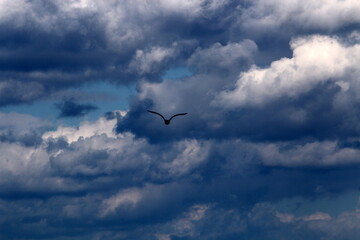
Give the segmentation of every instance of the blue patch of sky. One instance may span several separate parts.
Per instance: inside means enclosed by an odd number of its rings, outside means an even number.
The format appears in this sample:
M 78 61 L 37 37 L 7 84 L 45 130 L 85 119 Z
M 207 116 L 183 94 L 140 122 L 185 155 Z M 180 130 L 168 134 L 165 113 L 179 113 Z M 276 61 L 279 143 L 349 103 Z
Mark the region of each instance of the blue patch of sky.
M 84 116 L 82 120 L 86 120 L 93 121 L 97 119 L 105 113 L 110 112 L 116 110 L 127 110 L 129 107 L 129 99 L 131 96 L 136 94 L 135 85 L 125 86 L 119 86 L 107 82 L 97 83 L 81 87 L 76 90 L 86 93 L 92 93 L 96 94 L 97 93 L 105 94 L 110 97 L 108 99 L 92 101 L 86 101 L 89 103 L 97 107 L 97 109 Z
M 108 98 L 92 100 L 80 101 L 79 102 L 93 105 L 98 108 L 82 117 L 58 118 L 59 114 L 59 110 L 54 104 L 59 102 L 59 100 L 45 99 L 36 101 L 32 103 L 28 103 L 15 105 L 11 105 L 0 108 L 0 111 L 7 113 L 13 112 L 31 115 L 36 117 L 54 121 L 59 125 L 77 125 L 83 120 L 93 121 L 97 119 L 105 113 L 114 110 L 127 110 L 129 105 L 128 98 L 135 93 L 135 86 L 119 86 L 105 82 L 95 83 L 86 85 L 76 88 L 70 88 L 69 91 L 78 91 L 89 95 L 94 94 L 100 94 Z
M 98 108 L 82 117 L 58 118 L 60 110 L 55 107 L 55 103 L 59 102 L 59 100 L 48 99 L 40 100 L 30 103 L 5 106 L 0 108 L 0 111 L 7 113 L 13 112 L 31 115 L 40 118 L 49 120 L 54 122 L 58 125 L 74 126 L 79 125 L 79 123 L 85 120 L 90 121 L 95 121 L 105 113 L 116 110 L 127 110 L 129 107 L 129 98 L 136 94 L 136 89 L 135 84 L 128 86 L 120 86 L 105 81 L 103 82 L 90 83 L 76 88 L 67 89 L 70 91 L 77 91 L 91 95 L 101 94 L 103 96 L 107 96 L 107 98 L 102 99 L 96 98 L 96 100 L 91 100 L 80 102 L 81 103 L 92 104 Z M 164 79 L 178 79 L 190 76 L 193 74 L 185 67 L 173 67 L 166 71 L 162 77 Z

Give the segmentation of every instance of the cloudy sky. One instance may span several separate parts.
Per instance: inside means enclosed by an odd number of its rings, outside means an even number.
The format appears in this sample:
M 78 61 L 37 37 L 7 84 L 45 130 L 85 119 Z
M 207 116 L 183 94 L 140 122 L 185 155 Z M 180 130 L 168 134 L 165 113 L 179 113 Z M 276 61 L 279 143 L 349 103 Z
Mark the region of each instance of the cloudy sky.
M 355 240 L 360 233 L 360 0 L 201 0 L 0 0 L 0 238 L 6 240 L 50 239 L 57 240 L 219 240 L 303 240 Z M 180 112 L 188 112 L 186 116 L 174 118 L 170 125 L 165 125 L 160 117 L 147 112 L 148 109 L 161 112 L 167 117 Z

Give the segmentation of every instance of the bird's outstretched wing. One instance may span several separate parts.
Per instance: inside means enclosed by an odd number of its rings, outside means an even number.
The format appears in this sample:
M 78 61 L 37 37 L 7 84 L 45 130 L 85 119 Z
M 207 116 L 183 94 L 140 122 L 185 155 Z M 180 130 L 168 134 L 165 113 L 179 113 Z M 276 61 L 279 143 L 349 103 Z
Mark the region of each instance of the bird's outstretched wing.
M 160 113 L 148 110 L 147 109 L 148 112 L 159 115 L 161 117 L 163 117 L 161 118 L 165 121 L 166 120 Z
M 172 116 L 169 120 L 169 121 L 175 117 L 178 116 L 185 115 L 188 113 L 178 113 L 180 114 L 176 114 Z

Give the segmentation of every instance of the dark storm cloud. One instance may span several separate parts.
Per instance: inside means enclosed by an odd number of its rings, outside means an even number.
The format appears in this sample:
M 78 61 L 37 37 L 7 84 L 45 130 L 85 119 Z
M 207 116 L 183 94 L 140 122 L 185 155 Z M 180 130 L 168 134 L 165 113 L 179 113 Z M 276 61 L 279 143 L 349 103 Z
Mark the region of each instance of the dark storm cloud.
M 60 111 L 59 118 L 70 117 L 80 117 L 85 115 L 92 111 L 96 110 L 97 108 L 96 106 L 89 104 L 85 104 L 77 103 L 70 99 L 68 100 L 64 100 L 64 101 L 60 103 L 56 103 L 55 105 Z
M 0 11 L 0 77 L 1 105 L 32 101 L 48 95 L 56 99 L 77 94 L 68 92 L 67 87 L 78 86 L 87 81 L 109 81 L 115 83 L 137 82 L 137 91 L 127 112 L 116 111 L 108 113 L 94 122 L 85 122 L 76 127 L 60 126 L 49 131 L 52 125 L 25 115 L 1 115 L 0 150 L 0 185 L 1 237 L 5 239 L 145 239 L 164 240 L 187 239 L 289 239 L 355 239 L 358 235 L 359 223 L 357 210 L 344 212 L 337 217 L 325 212 L 297 215 L 293 212 L 279 212 L 274 205 L 297 196 L 307 200 L 324 199 L 337 202 L 335 197 L 360 187 L 359 166 L 358 66 L 360 34 L 353 29 L 359 22 L 357 1 L 320 0 L 316 2 L 268 0 L 244 1 L 176 1 L 172 0 L 142 1 L 52 1 L 5 1 Z M 177 65 L 185 66 L 194 74 L 175 80 L 160 80 L 159 76 L 168 68 Z M 58 106 L 67 115 L 82 114 L 93 107 L 71 101 Z M 162 112 L 166 117 L 185 111 L 188 115 L 173 119 L 167 127 L 158 116 L 148 113 L 148 109 Z M 85 94 L 75 100 L 80 102 L 92 99 Z
M 161 75 L 168 67 L 186 63 L 189 57 L 192 63 L 198 60 L 197 53 L 203 49 L 211 49 L 206 53 L 210 55 L 217 46 L 240 42 L 249 38 L 255 40 L 260 50 L 256 57 L 260 65 L 267 64 L 284 56 L 290 56 L 291 52 L 286 44 L 298 33 L 302 35 L 314 32 L 313 23 L 316 29 L 324 29 L 325 33 L 337 34 L 351 25 L 358 24 L 359 20 L 356 16 L 357 3 L 353 2 L 334 2 L 330 0 L 324 0 L 314 5 L 310 12 L 298 0 L 287 4 L 287 8 L 282 9 L 277 1 L 215 1 L 205 0 L 177 2 L 158 1 L 151 3 L 140 1 L 112 1 L 104 3 L 100 1 L 76 1 L 69 3 L 58 1 L 28 1 L 18 0 L 2 2 L 2 17 L 0 21 L 0 80 L 3 84 L 24 83 L 37 87 L 29 87 L 27 93 L 28 97 L 23 97 L 21 93 L 2 98 L 0 104 L 5 104 L 32 101 L 67 87 L 80 85 L 87 81 L 101 81 L 105 79 L 114 83 L 126 84 L 144 78 L 153 81 L 158 81 Z M 351 20 L 345 18 L 339 13 L 341 9 L 349 9 Z M 191 64 L 199 68 L 212 69 L 206 62 Z M 281 34 L 276 34 L 282 29 L 292 29 Z M 315 14 L 312 9 L 320 9 L 321 14 Z M 348 8 L 353 3 L 356 7 Z M 264 11 L 272 8 L 272 12 Z M 226 66 L 222 71 L 228 71 Z M 226 62 L 219 64 L 224 66 Z
M 224 132 L 221 126 L 223 112 L 215 108 L 210 105 L 218 91 L 224 90 L 232 85 L 234 80 L 237 78 L 239 71 L 247 69 L 253 62 L 253 58 L 257 50 L 256 44 L 250 40 L 245 40 L 238 43 L 228 43 L 223 45 L 219 43 L 214 44 L 205 49 L 199 48 L 190 57 L 188 61 L 188 65 L 195 73 L 193 76 L 176 81 L 166 80 L 160 83 L 142 83 L 139 88 L 139 96 L 131 102 L 130 111 L 125 117 L 120 119 L 116 130 L 119 132 L 126 131 L 131 131 L 140 136 L 147 136 L 152 141 L 158 141 L 174 139 L 185 137 L 206 138 L 217 135 L 221 137 L 221 132 Z M 162 122 L 146 111 L 148 109 L 158 111 L 170 116 L 178 112 L 187 112 L 188 115 L 175 119 L 169 126 L 163 126 Z
M 3 16 L 0 20 L 1 52 L 0 57 L 1 81 L 9 85 L 13 82 L 21 84 L 25 82 L 30 86 L 25 97 L 20 94 L 11 94 L 12 98 L 3 98 L 3 104 L 32 101 L 50 93 L 70 86 L 79 85 L 86 81 L 94 81 L 105 79 L 118 83 L 126 83 L 137 80 L 142 77 L 153 80 L 158 80 L 161 73 L 168 67 L 175 64 L 182 64 L 196 50 L 205 49 L 220 43 L 224 45 L 230 42 L 239 42 L 251 35 L 246 33 L 236 34 L 236 29 L 246 25 L 238 25 L 239 18 L 248 21 L 253 20 L 245 13 L 248 7 L 256 9 L 262 2 L 252 5 L 244 4 L 240 1 L 224 1 L 218 3 L 214 1 L 201 1 L 187 2 L 177 5 L 172 2 L 159 1 L 154 4 L 121 2 L 121 3 L 110 2 L 103 4 L 97 1 L 80 1 L 69 4 L 58 1 L 54 1 L 50 3 L 42 1 L 24 1 L 18 0 L 15 5 L 22 6 L 21 10 L 4 1 Z M 198 67 L 211 69 L 210 65 L 206 67 L 206 62 L 202 63 L 198 62 Z M 269 44 L 263 43 L 260 38 L 259 43 L 263 51 Z M 287 37 L 283 42 L 284 49 L 288 51 L 286 44 L 291 38 Z M 196 61 L 197 53 L 189 60 Z M 145 4 L 150 10 L 141 7 Z
M 77 129 L 61 128 L 43 135 L 43 144 L 32 147 L 19 145 L 17 142 L 1 144 L 2 210 L 6 216 L 13 216 L 0 224 L 8 230 L 2 233 L 2 237 L 16 236 L 20 238 L 50 238 L 65 235 L 75 237 L 94 236 L 98 234 L 123 239 L 133 236 L 139 239 L 146 239 L 154 237 L 149 229 L 155 229 L 159 235 L 195 239 L 202 236 L 211 240 L 221 235 L 235 238 L 256 236 L 255 231 L 266 235 L 269 230 L 286 235 L 290 227 L 279 220 L 277 214 L 262 208 L 252 208 L 259 202 L 274 202 L 299 195 L 310 198 L 325 196 L 357 188 L 360 184 L 357 167 L 346 165 L 342 168 L 297 168 L 277 167 L 282 161 L 286 167 L 286 162 L 297 164 L 297 159 L 290 159 L 300 153 L 291 153 L 302 144 L 295 146 L 279 146 L 278 153 L 272 144 L 259 145 L 254 143 L 237 140 L 217 141 L 203 141 L 189 139 L 160 144 L 150 144 L 144 139 L 136 138 L 130 133 L 118 136 L 112 135 L 111 128 L 116 122 L 115 118 L 103 119 L 91 124 L 86 123 Z M 318 146 L 323 143 L 297 150 L 312 160 L 317 158 L 321 161 L 336 154 L 332 151 L 321 153 L 328 156 L 319 157 Z M 217 228 L 206 229 L 210 226 L 226 226 L 221 234 Z M 273 157 L 269 153 L 284 154 L 283 158 Z M 325 150 L 334 145 L 323 142 Z M 38 126 L 37 121 L 26 125 Z M 5 207 L 16 199 L 11 208 Z M 258 217 L 264 215 L 268 214 L 270 218 Z M 313 237 L 311 228 L 307 233 Z M 266 240 L 276 237 L 265 236 Z M 105 230 L 108 234 L 100 233 Z
M 256 45 L 252 42 L 246 40 L 240 43 L 230 44 L 223 46 L 216 44 L 206 49 L 198 50 L 190 57 L 189 64 L 198 70 L 193 76 L 185 78 L 179 81 L 164 81 L 160 83 L 144 83 L 140 85 L 138 98 L 133 100 L 128 114 L 118 121 L 117 132 L 130 131 L 141 137 L 146 137 L 153 141 L 158 141 L 191 137 L 206 139 L 213 138 L 241 138 L 258 141 L 282 141 L 303 139 L 332 140 L 339 139 L 343 141 L 350 137 L 358 137 L 358 107 L 359 103 L 355 93 L 359 87 L 357 61 L 359 55 L 357 43 L 349 44 L 347 38 L 341 40 L 331 37 L 315 35 L 314 36 L 295 39 L 290 43 L 293 50 L 293 57 L 285 58 L 275 61 L 268 67 L 261 68 L 255 66 L 249 67 L 256 52 Z M 172 125 L 166 126 L 145 111 L 148 109 L 157 110 L 169 116 L 178 111 L 190 113 L 186 116 L 175 120 Z M 242 66 L 244 71 L 238 74 Z M 201 64 L 209 67 L 204 68 Z
M 10 170 L 16 168 L 18 173 L 23 172 L 20 178 L 2 183 L 3 188 L 2 203 L 5 207 L 17 192 L 18 199 L 12 209 L 2 210 L 14 217 L 1 224 L 8 229 L 2 236 L 17 236 L 21 238 L 49 238 L 63 235 L 84 237 L 87 233 L 93 236 L 105 230 L 114 233 L 114 238 L 127 239 L 131 236 L 137 236 L 140 240 L 155 237 L 149 229 L 156 229 L 157 234 L 196 240 L 200 235 L 207 239 L 215 239 L 222 235 L 231 238 L 247 237 L 256 239 L 259 233 L 264 234 L 264 239 L 276 239 L 276 236 L 267 236 L 269 231 L 285 236 L 292 228 L 296 229 L 297 221 L 290 225 L 284 222 L 287 218 L 269 207 L 256 204 L 260 202 L 275 202 L 300 195 L 310 199 L 322 197 L 356 188 L 360 183 L 358 168 L 350 167 L 327 169 L 287 168 L 267 167 L 262 164 L 263 158 L 261 150 L 267 148 L 251 143 L 236 141 L 201 142 L 194 140 L 185 140 L 168 144 L 149 144 L 145 139 L 135 139 L 130 134 L 116 138 L 103 134 L 86 138 L 82 138 L 69 144 L 64 144 L 64 139 L 59 139 L 57 146 L 46 153 L 47 144 L 36 148 L 36 154 L 42 154 L 41 158 L 32 156 L 28 159 L 29 165 L 14 164 L 24 158 L 15 159 L 14 151 L 2 151 L 3 155 L 13 158 L 12 162 L 4 162 L 1 174 L 7 174 L 7 180 L 11 179 Z M 14 145 L 6 145 L 6 149 L 16 149 L 19 155 L 28 155 L 33 152 L 33 148 L 19 148 Z M 316 235 L 310 227 L 305 227 L 301 234 Z M 36 229 L 42 227 L 42 231 L 27 231 L 28 228 Z M 54 145 L 54 138 L 50 138 L 48 144 Z M 9 224 L 16 222 L 17 230 Z M 216 226 L 224 226 L 222 233 Z M 27 210 L 22 207 L 26 205 L 31 207 Z M 123 231 L 121 236 L 115 234 Z
M 209 37 L 217 39 L 220 31 L 225 31 L 226 27 L 220 13 L 228 11 L 226 2 L 218 3 L 214 1 L 186 1 L 180 5 L 173 2 L 159 1 L 155 3 L 122 1 L 118 2 L 112 1 L 105 3 L 98 1 L 75 1 L 71 3 L 66 3 L 59 1 L 27 1 L 19 0 L 15 2 L 5 1 L 2 5 L 2 17 L 0 21 L 0 81 L 8 85 L 14 82 L 25 82 L 30 85 L 39 85 L 40 91 L 35 88 L 26 92 L 33 97 L 25 98 L 20 95 L 12 94 L 12 98 L 2 98 L 2 105 L 12 103 L 33 101 L 52 92 L 71 86 L 77 86 L 86 81 L 97 81 L 105 79 L 114 83 L 124 84 L 136 81 L 143 77 L 158 81 L 160 76 L 168 66 L 181 63 L 198 46 L 205 44 L 213 44 Z M 209 21 L 217 25 L 216 30 L 214 24 L 209 24 Z

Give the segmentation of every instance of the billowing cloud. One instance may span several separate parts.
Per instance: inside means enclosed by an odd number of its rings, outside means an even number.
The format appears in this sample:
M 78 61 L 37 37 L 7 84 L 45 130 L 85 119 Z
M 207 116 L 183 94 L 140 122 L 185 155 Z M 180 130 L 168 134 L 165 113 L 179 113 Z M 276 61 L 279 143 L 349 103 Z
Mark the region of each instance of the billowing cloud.
M 251 240 L 306 239 L 355 239 L 359 234 L 359 207 L 356 203 L 360 184 L 359 170 L 360 126 L 358 66 L 360 35 L 357 29 L 359 4 L 353 0 L 288 1 L 186 0 L 122 1 L 76 0 L 68 2 L 58 0 L 50 1 L 0 0 L 0 104 L 8 112 L 12 104 L 69 100 L 57 105 L 63 116 L 82 116 L 97 106 L 99 111 L 107 112 L 96 119 L 81 121 L 78 126 L 66 125 L 59 119 L 53 122 L 32 116 L 13 112 L 0 114 L 0 239 L 57 239 L 61 240 L 138 239 L 170 240 L 181 239 L 247 239 Z M 118 100 L 115 89 L 106 93 L 85 91 L 82 87 L 95 82 L 110 89 L 109 84 L 122 84 L 134 86 L 128 110 L 104 109 L 97 101 Z M 173 119 L 170 125 L 165 125 L 162 119 L 146 110 L 159 111 L 167 118 L 181 111 L 189 114 Z M 174 69 L 185 74 L 175 77 L 170 74 Z
M 119 237 L 119 232 L 112 230 L 115 225 L 128 226 L 128 230 L 123 232 L 120 239 L 137 236 L 145 239 L 151 237 L 164 238 L 185 237 L 192 240 L 203 236 L 207 240 L 223 236 L 255 236 L 251 229 L 255 228 L 266 234 L 266 229 L 274 229 L 282 234 L 299 224 L 307 229 L 309 236 L 313 236 L 313 223 L 317 221 L 332 222 L 332 217 L 323 213 L 315 213 L 300 217 L 293 216 L 289 213 L 281 213 L 256 204 L 260 201 L 278 201 L 299 195 L 295 186 L 305 178 L 309 181 L 302 186 L 302 195 L 312 197 L 321 196 L 356 187 L 360 181 L 356 169 L 350 170 L 341 158 L 352 152 L 355 161 L 356 150 L 346 146 L 342 150 L 333 143 L 308 144 L 304 146 L 275 146 L 235 140 L 220 141 L 188 139 L 153 145 L 143 138 L 137 138 L 131 133 L 116 134 L 112 131 L 117 122 L 116 118 L 103 117 L 96 122 L 83 122 L 79 128 L 68 128 L 60 127 L 54 131 L 44 131 L 41 144 L 36 146 L 24 146 L 15 142 L 2 144 L 2 206 L 7 206 L 13 198 L 19 198 L 12 209 L 4 211 L 13 214 L 12 222 L 16 222 L 21 231 L 15 234 L 15 229 L 11 228 L 2 236 L 17 235 L 21 237 L 31 236 L 32 238 L 60 236 L 65 233 L 76 236 L 79 228 L 92 228 L 91 233 L 80 231 L 84 237 L 98 235 Z M 341 164 L 344 168 L 337 170 L 321 172 L 322 163 L 327 164 L 327 157 L 331 167 Z M 295 168 L 299 166 L 314 166 L 321 170 L 313 172 Z M 103 233 L 100 227 L 102 222 L 108 222 L 108 234 Z M 43 227 L 44 231 L 28 233 L 27 229 Z M 69 221 L 73 223 L 72 228 L 57 222 Z M 31 212 L 21 208 L 25 204 L 33 206 Z M 344 176 L 352 176 L 353 184 L 349 184 Z M 329 181 L 334 177 L 338 177 L 344 181 Z M 319 164 L 311 163 L 311 159 L 319 159 Z M 157 231 L 152 234 L 149 227 Z M 83 218 L 88 220 L 84 223 L 80 223 Z M 320 149 L 329 149 L 328 153 Z M 292 189 L 284 193 L 283 189 Z M 206 228 L 212 226 L 211 230 Z
M 109 1 L 105 3 L 97 0 L 91 1 L 78 0 L 67 3 L 60 1 L 53 1 L 49 3 L 45 1 L 27 1 L 19 0 L 15 1 L 1 1 L 0 36 L 0 89 L 11 88 L 11 94 L 4 90 L 0 103 L 2 105 L 32 101 L 68 87 L 81 85 L 85 82 L 106 80 L 112 82 L 123 84 L 136 81 L 145 76 L 149 79 L 158 80 L 160 76 L 168 66 L 184 61 L 183 57 L 201 43 L 187 33 L 188 26 L 204 18 L 216 19 L 215 11 L 227 5 L 227 1 L 218 2 L 201 0 L 197 1 L 157 1 L 153 2 L 133 1 Z M 177 26 L 174 30 L 173 25 Z
M 184 78 L 179 81 L 166 80 L 160 83 L 152 83 L 144 82 L 140 84 L 138 97 L 133 101 L 128 115 L 121 119 L 118 124 L 117 131 L 121 132 L 130 130 L 137 135 L 147 137 L 153 141 L 162 141 L 164 135 L 166 139 L 175 139 L 183 137 L 208 138 L 223 138 L 242 137 L 247 139 L 268 140 L 283 140 L 300 139 L 306 137 L 312 137 L 323 141 L 326 137 L 334 141 L 335 135 L 342 138 L 353 137 L 359 132 L 357 106 L 359 104 L 357 96 L 358 82 L 358 43 L 349 42 L 350 37 L 341 38 L 318 35 L 312 35 L 307 37 L 295 38 L 290 44 L 293 50 L 293 57 L 280 59 L 271 63 L 269 67 L 261 68 L 251 64 L 256 53 L 256 45 L 249 41 L 221 46 L 217 44 L 197 51 L 191 56 L 189 62 L 197 70 L 193 76 Z M 157 110 L 168 116 L 178 112 L 189 112 L 187 116 L 178 119 L 170 126 L 163 128 L 161 123 L 147 113 L 147 109 Z M 210 68 L 206 69 L 201 66 L 202 62 Z
M 221 106 L 228 107 L 235 107 L 257 105 L 263 105 L 268 102 L 282 97 L 297 98 L 303 94 L 310 91 L 321 84 L 332 83 L 340 87 L 343 92 L 347 92 L 351 88 L 357 88 L 358 73 L 357 64 L 360 57 L 360 49 L 358 44 L 347 46 L 343 44 L 336 39 L 324 36 L 313 36 L 309 37 L 296 39 L 291 42 L 291 47 L 293 50 L 293 58 L 285 58 L 272 62 L 269 67 L 263 69 L 254 67 L 248 71 L 241 74 L 234 90 L 224 92 L 218 97 L 218 101 Z
M 159 66 L 173 55 L 173 49 L 165 49 L 158 47 L 154 47 L 149 51 L 145 52 L 142 50 L 137 50 L 135 55 L 132 61 L 130 62 L 129 67 L 129 71 L 134 72 L 138 72 L 140 76 L 141 75 L 142 75 L 158 71 Z
M 284 2 L 279 0 L 257 0 L 251 2 L 249 7 L 245 9 L 239 20 L 240 25 L 250 31 L 255 31 L 259 34 L 262 34 L 267 31 L 276 32 L 283 28 L 291 32 L 301 31 L 312 31 L 316 30 L 321 31 L 334 31 L 340 28 L 358 24 L 360 23 L 360 19 L 357 13 L 360 9 L 360 4 L 355 0 L 346 0 L 342 1 L 332 0 L 309 1 L 293 0 Z M 282 34 L 287 34 L 283 32 Z
M 238 73 L 242 69 L 247 69 L 253 61 L 254 56 L 257 51 L 257 46 L 252 40 L 246 40 L 236 43 L 228 43 L 223 45 L 219 43 L 215 43 L 207 48 L 198 48 L 190 57 L 187 64 L 197 74 L 177 81 L 165 80 L 159 83 L 141 82 L 139 86 L 139 93 L 137 97 L 133 102 L 129 112 L 124 118 L 119 121 L 116 132 L 120 132 L 129 130 L 142 136 L 147 136 L 154 140 L 178 138 L 182 136 L 191 137 L 207 136 L 204 129 L 212 128 L 216 130 L 222 127 L 219 121 L 221 112 L 217 111 L 210 105 L 216 93 L 226 87 L 231 85 Z M 160 121 L 156 119 L 145 110 L 150 109 L 163 113 L 166 116 L 171 116 L 176 113 L 181 112 L 187 112 L 188 115 L 175 119 L 167 128 L 163 128 Z M 161 135 L 157 134 L 160 130 Z

